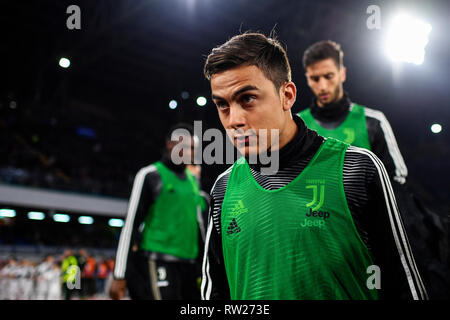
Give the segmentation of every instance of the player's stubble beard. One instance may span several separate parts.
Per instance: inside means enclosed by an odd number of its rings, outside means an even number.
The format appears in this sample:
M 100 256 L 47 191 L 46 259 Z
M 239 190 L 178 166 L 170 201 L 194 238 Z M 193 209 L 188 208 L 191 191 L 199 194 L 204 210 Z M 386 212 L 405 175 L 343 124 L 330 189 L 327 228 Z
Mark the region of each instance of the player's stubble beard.
M 319 100 L 322 105 L 322 107 L 327 107 L 325 106 L 330 105 L 338 103 L 342 97 L 341 94 L 343 91 L 342 83 L 339 80 L 339 84 L 336 87 L 334 91 L 334 99 L 331 101 L 327 103 L 321 102 L 319 97 L 320 96 L 316 95 L 316 98 L 318 102 Z

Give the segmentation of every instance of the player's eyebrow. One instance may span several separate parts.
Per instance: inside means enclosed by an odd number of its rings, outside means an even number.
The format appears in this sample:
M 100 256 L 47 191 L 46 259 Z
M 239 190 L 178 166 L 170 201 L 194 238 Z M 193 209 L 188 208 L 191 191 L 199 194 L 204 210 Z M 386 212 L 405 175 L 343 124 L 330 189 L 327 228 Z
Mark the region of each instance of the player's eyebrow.
M 233 93 L 232 97 L 232 101 L 233 100 L 239 95 L 247 91 L 254 90 L 259 91 L 259 89 L 255 86 L 251 85 L 247 85 Z M 212 94 L 212 99 L 215 100 L 225 100 L 225 99 L 219 96 Z

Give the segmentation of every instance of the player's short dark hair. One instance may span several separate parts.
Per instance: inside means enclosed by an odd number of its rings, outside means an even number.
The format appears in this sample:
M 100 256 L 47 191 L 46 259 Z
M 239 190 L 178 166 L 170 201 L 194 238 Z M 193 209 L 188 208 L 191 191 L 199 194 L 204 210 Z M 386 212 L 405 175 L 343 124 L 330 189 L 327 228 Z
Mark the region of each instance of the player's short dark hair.
M 267 37 L 261 33 L 246 32 L 235 36 L 223 44 L 213 49 L 207 58 L 204 67 L 204 75 L 210 81 L 212 75 L 240 66 L 253 65 L 257 66 L 274 85 L 277 90 L 286 82 L 291 81 L 291 69 L 286 52 L 278 40 L 273 37 Z
M 173 132 L 178 129 L 183 129 L 187 130 L 190 134 L 192 136 L 194 136 L 194 130 L 193 126 L 187 123 L 181 122 L 171 126 L 168 131 L 165 138 L 166 141 L 170 141 Z
M 303 66 L 305 70 L 309 66 L 323 60 L 330 58 L 334 61 L 337 67 L 340 68 L 343 66 L 343 58 L 344 54 L 341 48 L 340 44 L 330 40 L 324 40 L 315 43 L 306 50 L 303 55 Z

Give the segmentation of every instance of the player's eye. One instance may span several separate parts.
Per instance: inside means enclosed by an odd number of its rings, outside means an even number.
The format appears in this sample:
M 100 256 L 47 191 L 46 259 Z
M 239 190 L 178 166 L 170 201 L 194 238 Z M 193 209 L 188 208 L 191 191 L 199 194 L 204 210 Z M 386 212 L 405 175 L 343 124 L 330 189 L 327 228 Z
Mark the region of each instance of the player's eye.
M 215 103 L 218 109 L 223 110 L 227 108 L 228 106 L 228 104 L 224 101 L 216 101 Z
M 334 76 L 334 74 L 332 73 L 328 74 L 324 77 L 328 80 L 331 80 Z
M 255 96 L 251 95 L 243 95 L 240 100 L 241 100 L 242 103 L 247 104 L 251 103 L 255 98 Z

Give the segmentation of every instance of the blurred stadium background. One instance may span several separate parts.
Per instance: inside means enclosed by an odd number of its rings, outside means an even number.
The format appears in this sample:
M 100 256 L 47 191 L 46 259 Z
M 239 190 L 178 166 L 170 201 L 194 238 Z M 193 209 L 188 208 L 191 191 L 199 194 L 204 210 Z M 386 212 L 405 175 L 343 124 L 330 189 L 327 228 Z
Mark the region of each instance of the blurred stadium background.
M 139 168 L 160 159 L 164 135 L 169 126 L 179 121 L 202 120 L 203 129 L 221 128 L 202 69 L 205 58 L 212 48 L 241 31 L 252 30 L 269 34 L 273 28 L 287 50 L 299 96 L 293 110 L 297 112 L 309 106 L 312 97 L 304 78 L 301 57 L 308 45 L 323 38 L 340 42 L 345 53 L 344 60 L 348 72 L 345 87 L 353 100 L 384 112 L 391 124 L 409 171 L 409 179 L 427 205 L 446 217 L 450 211 L 449 185 L 450 68 L 449 1 L 367 1 L 191 0 L 43 1 L 3 1 L 0 5 L 0 147 L 0 268 L 13 256 L 21 263 L 26 258 L 37 264 L 49 253 L 60 263 L 65 249 L 70 248 L 76 252 L 83 248 L 98 262 L 113 259 L 135 173 Z M 424 61 L 420 64 L 393 64 L 384 53 L 387 21 L 400 10 L 417 16 L 432 25 Z M 227 165 L 202 165 L 202 189 L 209 191 L 218 175 Z M 66 27 L 67 7 L 74 4 L 81 8 L 81 30 L 70 30 Z M 374 4 L 381 8 L 381 29 L 369 30 L 367 7 Z M 71 60 L 68 69 L 59 66 L 60 58 Z M 432 124 L 439 124 L 442 129 L 438 134 L 431 131 Z M 197 105 L 197 97 L 206 97 L 206 105 Z M 102 292 L 88 295 L 107 298 Z

